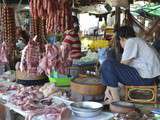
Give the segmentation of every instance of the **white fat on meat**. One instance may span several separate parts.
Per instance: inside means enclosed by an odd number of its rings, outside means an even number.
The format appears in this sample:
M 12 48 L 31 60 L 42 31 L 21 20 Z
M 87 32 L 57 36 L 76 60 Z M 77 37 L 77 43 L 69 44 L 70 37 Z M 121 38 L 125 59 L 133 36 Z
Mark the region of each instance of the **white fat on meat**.
M 26 60 L 26 55 L 28 47 L 28 44 L 27 47 L 26 45 L 22 51 L 21 61 L 19 67 L 19 68 L 21 72 L 25 70 L 25 65 L 24 64 L 26 63 L 25 58 Z
M 27 115 L 29 116 L 26 116 L 25 120 L 32 120 L 33 117 L 36 116 L 44 115 L 45 116 L 43 120 L 69 120 L 70 116 L 71 116 L 71 112 L 68 108 L 59 106 L 50 106 L 48 107 L 48 106 L 42 109 L 35 110 L 30 112 L 31 113 Z
M 7 54 L 6 55 L 7 50 L 7 46 L 5 42 L 3 42 L 0 46 L 0 63 L 8 63 Z

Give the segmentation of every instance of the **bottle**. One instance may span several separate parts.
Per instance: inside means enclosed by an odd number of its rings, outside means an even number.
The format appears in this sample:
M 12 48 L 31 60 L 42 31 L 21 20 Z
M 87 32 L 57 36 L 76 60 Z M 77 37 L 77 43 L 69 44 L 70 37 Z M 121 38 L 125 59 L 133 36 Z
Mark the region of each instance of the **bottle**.
M 0 75 L 2 75 L 5 71 L 5 66 L 6 65 L 2 64 L 0 66 Z
M 53 78 L 55 78 L 55 71 L 54 67 L 52 67 L 50 76 Z

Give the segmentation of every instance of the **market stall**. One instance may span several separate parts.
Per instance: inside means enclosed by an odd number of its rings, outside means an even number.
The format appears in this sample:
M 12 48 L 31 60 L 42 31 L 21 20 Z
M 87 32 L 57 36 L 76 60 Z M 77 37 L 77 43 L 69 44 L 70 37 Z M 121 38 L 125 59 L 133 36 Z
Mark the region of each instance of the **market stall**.
M 64 106 L 64 102 L 67 106 L 71 103 L 68 102 L 68 98 L 64 95 L 59 91 L 59 93 L 53 92 L 55 93 L 51 95 L 50 98 L 44 98 L 38 101 L 37 100 L 39 99 L 35 98 L 34 96 L 34 100 L 36 99 L 37 103 L 36 104 L 32 103 L 24 103 L 22 100 L 16 103 L 20 105 L 15 105 L 16 100 L 21 99 L 19 98 L 26 94 L 28 94 L 30 97 L 31 98 L 28 97 L 27 99 L 33 100 L 30 95 L 34 92 L 37 88 L 30 87 L 22 88 L 22 86 L 21 85 L 21 89 L 24 89 L 25 91 L 20 91 L 23 92 L 23 95 L 20 95 L 22 93 L 16 93 L 15 87 L 19 87 L 18 85 L 11 82 L 7 82 L 4 80 L 3 82 L 1 79 L 1 87 L 3 83 L 4 86 L 5 84 L 5 88 L 1 89 L 1 93 L 0 97 L 1 99 L 1 103 L 6 107 L 6 111 L 5 113 L 7 118 L 6 119 L 8 120 L 17 119 L 15 120 L 20 119 L 20 120 L 25 118 L 27 120 L 47 120 L 52 118 L 53 119 L 57 120 L 61 119 L 68 120 L 83 120 L 84 118 L 87 120 L 100 120 L 98 119 L 106 120 L 110 120 L 115 116 L 114 118 L 116 119 L 123 118 L 129 118 L 133 119 L 134 117 L 132 116 L 136 116 L 138 118 L 142 119 L 146 119 L 146 120 L 153 117 L 153 115 L 146 112 L 144 115 L 144 116 L 142 116 L 143 114 L 142 113 L 130 112 L 131 113 L 125 116 L 126 112 L 125 114 L 119 114 L 119 115 L 116 113 L 114 114 L 110 112 L 101 112 L 101 113 L 97 115 L 92 113 L 92 115 L 88 111 L 88 114 L 86 114 L 82 113 L 77 116 L 76 114 L 79 114 L 75 110 L 72 115 L 69 115 L 69 106 L 68 110 L 66 111 L 67 108 Z M 120 108 L 120 106 L 118 107 L 115 105 L 113 105 L 111 109 L 116 112 L 124 113 L 126 111 L 131 110 L 131 112 L 134 107 L 131 105 L 133 108 Z M 25 89 L 32 90 L 34 89 L 35 90 L 31 93 L 27 93 Z M 15 111 L 13 112 L 9 112 L 8 114 L 7 110 L 11 111 Z M 87 116 L 94 116 L 92 117 L 85 117 Z M 152 110 L 152 108 L 151 108 L 147 111 Z M 18 113 L 19 115 L 17 116 L 16 114 Z M 59 94 L 58 96 L 55 94 Z M 21 116 L 21 117 L 19 116 L 20 114 Z M 7 88 L 7 93 L 6 91 Z M 125 103 L 120 103 L 123 104 Z M 84 117 L 79 117 L 82 116 Z

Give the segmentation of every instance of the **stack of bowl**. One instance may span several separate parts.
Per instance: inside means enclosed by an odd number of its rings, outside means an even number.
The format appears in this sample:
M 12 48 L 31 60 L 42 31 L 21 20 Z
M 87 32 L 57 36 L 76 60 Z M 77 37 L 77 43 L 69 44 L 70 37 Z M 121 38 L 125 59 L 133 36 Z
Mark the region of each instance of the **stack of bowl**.
M 100 115 L 102 111 L 103 105 L 100 103 L 94 102 L 87 101 L 83 102 L 79 102 L 71 103 L 71 106 L 70 104 L 73 114 L 79 117 L 94 117 Z

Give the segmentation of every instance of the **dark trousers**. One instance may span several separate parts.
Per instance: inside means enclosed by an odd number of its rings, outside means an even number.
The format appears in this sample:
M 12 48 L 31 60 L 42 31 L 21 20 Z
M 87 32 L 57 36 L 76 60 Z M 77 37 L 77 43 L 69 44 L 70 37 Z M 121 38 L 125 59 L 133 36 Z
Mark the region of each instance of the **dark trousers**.
M 103 84 L 111 87 L 118 87 L 118 83 L 121 83 L 125 85 L 142 86 L 146 86 L 153 85 L 155 80 L 155 78 L 142 78 L 139 74 L 136 69 L 127 65 L 121 64 L 113 59 L 107 59 L 102 65 L 101 67 L 102 81 Z

